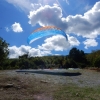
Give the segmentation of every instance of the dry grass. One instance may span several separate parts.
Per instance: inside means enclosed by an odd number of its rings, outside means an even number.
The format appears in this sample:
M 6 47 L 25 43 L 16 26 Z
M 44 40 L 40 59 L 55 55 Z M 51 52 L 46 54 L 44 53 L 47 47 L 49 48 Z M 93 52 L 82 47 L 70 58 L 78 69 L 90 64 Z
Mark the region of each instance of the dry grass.
M 44 98 L 46 100 L 52 100 L 52 93 L 54 85 L 53 85 L 49 83 L 44 81 L 43 83 L 42 81 L 35 78 L 29 77 L 29 76 L 24 74 L 20 75 L 15 75 L 11 76 L 10 74 L 10 76 L 4 73 L 2 74 L 0 74 L 0 100 L 44 100 L 41 98 Z M 10 84 L 13 84 L 11 85 L 13 86 L 9 87 L 6 86 Z
M 5 72 L 0 72 L 0 100 L 100 100 L 100 89 L 99 85 L 98 87 L 80 87 L 74 84 L 58 84 L 57 82 L 57 84 L 43 80 L 42 80 L 38 78 L 34 77 L 34 74 L 31 75 L 26 73 L 25 75 L 25 73 L 21 74 L 17 73 L 15 74 L 9 73 L 11 74 L 7 73 L 9 71 L 3 71 Z M 12 84 L 14 86 L 10 87 L 4 87 L 8 84 Z M 54 75 L 53 77 L 55 77 Z

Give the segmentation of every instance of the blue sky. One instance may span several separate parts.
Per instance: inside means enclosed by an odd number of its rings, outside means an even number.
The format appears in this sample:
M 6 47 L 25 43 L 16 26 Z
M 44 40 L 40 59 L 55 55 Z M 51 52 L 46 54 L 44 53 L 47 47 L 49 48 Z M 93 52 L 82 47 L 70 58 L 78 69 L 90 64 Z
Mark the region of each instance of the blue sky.
M 6 42 L 10 44 L 9 47 L 10 54 L 9 55 L 10 58 L 16 58 L 20 55 L 22 55 L 28 52 L 30 57 L 31 56 L 35 56 L 54 55 L 67 55 L 72 47 L 75 47 L 87 53 L 91 52 L 92 50 L 96 50 L 100 49 L 100 0 L 0 0 L 0 37 L 7 41 Z M 31 32 L 37 29 L 38 28 L 45 26 L 49 26 L 51 25 L 56 26 L 60 28 L 65 31 L 68 38 L 67 42 L 64 37 L 59 35 L 53 36 L 47 36 L 37 40 L 30 44 L 27 43 L 27 39 Z

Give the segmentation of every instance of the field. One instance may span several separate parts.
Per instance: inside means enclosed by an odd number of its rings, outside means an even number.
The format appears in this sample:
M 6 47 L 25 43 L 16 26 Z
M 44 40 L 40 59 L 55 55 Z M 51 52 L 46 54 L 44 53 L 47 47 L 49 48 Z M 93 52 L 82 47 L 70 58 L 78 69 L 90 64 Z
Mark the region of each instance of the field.
M 0 71 L 0 100 L 100 100 L 100 72 L 97 72 L 93 70 L 83 69 L 71 69 L 67 70 L 63 69 L 41 69 L 37 70 L 10 70 Z

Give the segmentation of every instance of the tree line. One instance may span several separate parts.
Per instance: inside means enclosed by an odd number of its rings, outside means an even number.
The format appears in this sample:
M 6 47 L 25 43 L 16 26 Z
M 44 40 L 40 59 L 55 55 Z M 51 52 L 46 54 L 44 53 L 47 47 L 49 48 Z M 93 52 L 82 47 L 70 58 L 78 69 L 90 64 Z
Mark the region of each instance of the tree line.
M 80 50 L 75 47 L 71 48 L 71 50 L 70 50 L 68 55 L 64 56 L 63 55 L 57 56 L 51 56 L 35 57 L 30 57 L 28 54 L 28 53 L 18 57 L 19 58 L 13 59 L 9 59 L 8 57 L 9 53 L 9 49 L 8 48 L 9 44 L 4 40 L 0 36 L 0 68 L 1 70 L 10 69 L 30 69 L 28 68 L 32 69 L 45 68 L 67 68 L 65 69 L 70 68 L 82 68 L 91 67 L 100 68 L 100 50 L 96 50 L 91 52 L 92 53 L 84 53 L 84 51 L 82 50 Z

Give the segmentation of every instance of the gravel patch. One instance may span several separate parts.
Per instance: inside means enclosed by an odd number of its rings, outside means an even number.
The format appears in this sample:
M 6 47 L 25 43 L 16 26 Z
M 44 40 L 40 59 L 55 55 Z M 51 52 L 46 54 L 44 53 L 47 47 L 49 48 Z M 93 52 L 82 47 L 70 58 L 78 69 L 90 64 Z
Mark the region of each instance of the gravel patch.
M 94 70 L 80 69 L 66 69 L 68 70 L 64 69 L 45 69 L 41 70 L 43 69 L 40 69 L 36 70 L 10 70 L 1 72 L 0 74 L 7 74 L 9 76 L 18 76 L 22 77 L 21 76 L 26 78 L 27 80 L 27 78 L 31 80 L 34 78 L 39 79 L 41 81 L 47 82 L 55 84 L 73 84 L 77 85 L 81 87 L 87 87 L 85 86 L 90 87 L 99 86 L 100 84 L 100 72 L 92 71 Z

